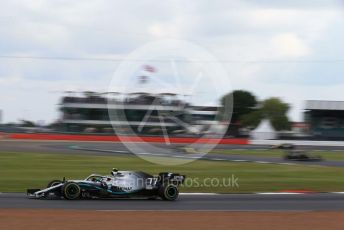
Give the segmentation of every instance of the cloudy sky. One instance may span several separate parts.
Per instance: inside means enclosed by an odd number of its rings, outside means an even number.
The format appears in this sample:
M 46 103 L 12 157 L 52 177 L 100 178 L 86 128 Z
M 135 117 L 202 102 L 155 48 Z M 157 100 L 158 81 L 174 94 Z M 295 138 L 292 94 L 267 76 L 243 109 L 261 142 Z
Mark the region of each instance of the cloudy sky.
M 3 121 L 8 122 L 24 118 L 36 121 L 42 120 L 50 122 L 58 118 L 58 102 L 64 91 L 72 90 L 79 91 L 87 90 L 103 92 L 107 90 L 116 70 L 124 58 L 144 45 L 164 39 L 184 40 L 196 45 L 212 54 L 225 69 L 232 85 L 227 89 L 243 89 L 251 91 L 260 99 L 276 96 L 291 104 L 292 108 L 289 115 L 295 122 L 302 119 L 303 101 L 309 99 L 344 100 L 342 92 L 344 88 L 344 1 L 318 0 L 296 0 L 286 1 L 258 0 L 209 1 L 205 0 L 187 1 L 168 0 L 164 1 L 142 0 L 138 1 L 88 0 L 71 1 L 67 0 L 5 0 L 1 2 L 0 17 L 0 108 L 3 112 Z

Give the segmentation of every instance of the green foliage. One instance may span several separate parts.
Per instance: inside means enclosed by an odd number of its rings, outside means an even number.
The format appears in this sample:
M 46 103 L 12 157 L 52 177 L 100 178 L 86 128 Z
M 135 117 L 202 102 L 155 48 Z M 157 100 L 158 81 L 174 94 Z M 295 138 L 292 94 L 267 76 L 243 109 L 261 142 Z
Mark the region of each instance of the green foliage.
M 262 112 L 262 116 L 265 118 L 270 120 L 273 126 L 276 130 L 289 130 L 290 128 L 290 124 L 289 120 L 287 116 L 287 113 L 289 109 L 289 105 L 278 98 L 270 98 L 263 101 L 261 110 Z
M 287 116 L 287 113 L 289 109 L 289 104 L 285 103 L 278 98 L 270 98 L 261 102 L 260 106 L 261 107 L 250 113 L 244 115 L 240 117 L 241 124 L 245 127 L 249 127 L 253 128 L 258 126 L 262 119 L 266 119 L 270 120 L 273 126 L 277 130 L 290 130 L 290 122 Z
M 221 102 L 222 106 L 226 108 L 230 107 L 230 104 L 232 104 L 233 108 L 232 123 L 235 123 L 239 121 L 240 117 L 247 114 L 252 112 L 254 108 L 257 104 L 257 100 L 253 94 L 247 91 L 241 90 L 236 90 L 231 93 L 227 94 L 226 95 L 222 97 Z
M 240 117 L 240 121 L 243 127 L 249 127 L 253 128 L 258 126 L 260 122 L 263 118 L 263 114 L 261 110 L 257 110 L 250 113 L 244 115 Z
M 226 120 L 230 117 L 230 113 L 229 108 L 233 106 L 233 111 L 231 121 L 231 123 L 240 123 L 244 127 L 249 127 L 253 128 L 259 125 L 262 119 L 269 119 L 276 130 L 290 130 L 290 123 L 288 118 L 287 113 L 290 107 L 280 99 L 275 97 L 269 98 L 261 102 L 258 108 L 256 97 L 251 93 L 247 91 L 241 90 L 237 90 L 227 94 L 221 98 L 221 103 L 223 108 L 220 109 L 220 120 Z

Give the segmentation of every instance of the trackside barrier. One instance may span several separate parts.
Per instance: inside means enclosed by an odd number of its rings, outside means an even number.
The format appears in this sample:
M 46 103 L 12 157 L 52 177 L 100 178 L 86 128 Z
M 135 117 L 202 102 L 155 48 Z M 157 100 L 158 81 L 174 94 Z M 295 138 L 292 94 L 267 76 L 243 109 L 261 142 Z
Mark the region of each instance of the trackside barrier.
M 298 140 L 251 140 L 250 139 L 249 144 L 254 145 L 276 145 L 286 143 L 301 146 L 320 146 L 339 147 L 344 147 L 344 141 L 316 141 Z
M 8 136 L 9 139 L 24 140 L 49 140 L 72 141 L 94 141 L 117 142 L 142 142 L 161 143 L 165 143 L 164 137 L 157 137 L 135 136 L 111 136 L 89 135 L 81 135 L 59 134 L 40 134 L 34 133 L 36 134 L 18 133 L 13 133 Z M 250 143 L 248 139 L 234 138 L 226 138 L 222 139 L 210 138 L 176 137 L 169 138 L 171 143 L 178 143 L 189 144 L 193 143 L 212 144 L 216 143 L 221 144 L 246 145 Z
M 0 140 L 3 139 L 7 138 L 6 137 L 6 134 L 1 132 L 0 133 Z

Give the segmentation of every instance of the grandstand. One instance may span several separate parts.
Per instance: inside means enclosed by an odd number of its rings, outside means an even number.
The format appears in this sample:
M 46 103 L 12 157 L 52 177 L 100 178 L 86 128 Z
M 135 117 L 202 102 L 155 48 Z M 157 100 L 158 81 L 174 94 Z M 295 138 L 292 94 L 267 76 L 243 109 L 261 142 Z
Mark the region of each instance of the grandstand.
M 61 101 L 60 105 L 62 128 L 64 132 L 112 133 L 113 126 L 124 129 L 129 126 L 135 132 L 146 134 L 159 134 L 165 130 L 171 134 L 178 134 L 182 133 L 199 134 L 208 130 L 210 126 L 218 124 L 216 120 L 218 107 L 214 106 L 209 107 L 201 106 L 193 106 L 185 100 L 181 100 L 179 95 L 171 93 L 150 94 L 143 92 L 137 92 L 128 94 L 114 93 L 94 93 L 88 92 L 78 96 L 72 95 L 64 96 Z
M 305 119 L 309 126 L 309 131 L 312 136 L 317 139 L 344 139 L 344 101 L 330 101 L 314 100 L 306 101 L 305 111 Z

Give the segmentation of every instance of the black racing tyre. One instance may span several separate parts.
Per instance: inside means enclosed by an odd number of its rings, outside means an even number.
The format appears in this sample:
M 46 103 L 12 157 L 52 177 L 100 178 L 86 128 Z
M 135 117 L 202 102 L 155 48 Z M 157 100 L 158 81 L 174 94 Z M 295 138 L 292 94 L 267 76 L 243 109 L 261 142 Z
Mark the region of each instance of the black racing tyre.
M 47 186 L 47 188 L 49 188 L 57 185 L 63 183 L 61 180 L 54 180 L 50 182 L 49 182 Z
M 81 194 L 81 190 L 80 186 L 76 183 L 72 182 L 68 182 L 63 186 L 62 191 L 63 197 L 68 200 L 74 200 L 79 199 Z
M 168 184 L 160 187 L 159 192 L 159 196 L 164 200 L 169 201 L 173 201 L 177 199 L 179 195 L 179 190 L 177 186 L 173 184 Z

